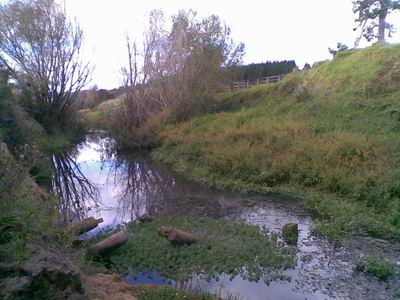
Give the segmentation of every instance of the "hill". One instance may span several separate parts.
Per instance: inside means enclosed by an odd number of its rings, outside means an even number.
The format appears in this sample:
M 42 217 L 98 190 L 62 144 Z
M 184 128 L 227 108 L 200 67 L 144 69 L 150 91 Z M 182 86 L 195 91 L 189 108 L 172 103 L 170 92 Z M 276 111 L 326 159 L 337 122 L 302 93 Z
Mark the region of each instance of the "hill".
M 262 85 L 232 93 L 219 94 L 214 112 L 196 117 L 185 123 L 167 126 L 158 134 L 162 145 L 154 151 L 154 157 L 172 165 L 175 170 L 197 181 L 206 183 L 212 186 L 243 191 L 276 192 L 301 198 L 304 206 L 314 213 L 319 222 L 316 231 L 337 240 L 344 234 L 365 233 L 372 236 L 400 239 L 400 45 L 377 45 L 365 49 L 340 52 L 332 61 L 320 63 L 310 71 L 293 73 L 277 84 Z

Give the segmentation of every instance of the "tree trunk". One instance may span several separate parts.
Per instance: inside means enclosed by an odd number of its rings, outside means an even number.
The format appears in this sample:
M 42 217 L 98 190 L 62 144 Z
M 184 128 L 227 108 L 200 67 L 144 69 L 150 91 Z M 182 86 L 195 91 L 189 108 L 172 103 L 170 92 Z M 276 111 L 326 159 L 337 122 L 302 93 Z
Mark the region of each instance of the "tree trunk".
M 160 235 L 166 238 L 173 244 L 178 245 L 191 244 L 196 242 L 197 238 L 192 235 L 188 233 L 175 228 L 165 227 L 160 227 L 159 232 Z
M 383 12 L 379 15 L 379 20 L 378 37 L 378 42 L 385 42 L 385 37 L 386 23 L 387 11 Z
M 124 245 L 128 240 L 128 235 L 122 231 L 119 232 L 112 235 L 100 242 L 91 247 L 87 251 L 89 255 L 100 255 L 120 247 Z
M 97 227 L 99 223 L 100 223 L 104 222 L 102 218 L 98 219 L 93 218 L 95 217 L 90 217 L 79 222 L 71 225 L 65 230 L 65 233 L 68 234 L 79 235 L 87 232 Z

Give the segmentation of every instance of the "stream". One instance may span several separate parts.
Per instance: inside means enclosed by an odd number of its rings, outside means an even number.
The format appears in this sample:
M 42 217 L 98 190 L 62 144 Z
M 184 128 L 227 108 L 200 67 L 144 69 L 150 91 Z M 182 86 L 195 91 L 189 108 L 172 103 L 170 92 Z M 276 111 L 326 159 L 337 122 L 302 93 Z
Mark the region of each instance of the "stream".
M 71 153 L 54 156 L 53 190 L 60 198 L 59 208 L 64 221 L 71 221 L 90 216 L 104 219 L 100 226 L 88 233 L 83 238 L 94 235 L 101 231 L 134 221 L 139 217 L 182 216 L 206 216 L 214 218 L 222 218 L 257 225 L 279 235 L 283 226 L 288 223 L 296 223 L 300 226 L 296 257 L 296 266 L 283 272 L 290 280 L 273 281 L 267 285 L 264 281 L 250 282 L 238 276 L 232 279 L 229 275 L 220 274 L 219 280 L 207 281 L 194 275 L 190 282 L 177 283 L 155 274 L 139 273 L 139 277 L 127 273 L 123 280 L 131 284 L 170 284 L 176 287 L 183 284 L 202 291 L 219 292 L 223 296 L 235 294 L 243 299 L 255 300 L 264 299 L 394 299 L 393 292 L 396 286 L 399 287 L 399 279 L 393 279 L 389 282 L 385 282 L 361 272 L 355 270 L 355 261 L 361 255 L 370 253 L 382 257 L 388 258 L 400 265 L 400 248 L 398 244 L 392 244 L 386 241 L 364 237 L 355 237 L 344 242 L 341 248 L 336 249 L 327 240 L 313 236 L 311 230 L 313 222 L 310 216 L 298 206 L 298 200 L 275 195 L 243 194 L 211 189 L 199 184 L 194 184 L 171 172 L 169 167 L 142 154 L 119 155 L 112 151 L 115 141 L 96 133 L 88 135 L 85 141 L 79 145 Z

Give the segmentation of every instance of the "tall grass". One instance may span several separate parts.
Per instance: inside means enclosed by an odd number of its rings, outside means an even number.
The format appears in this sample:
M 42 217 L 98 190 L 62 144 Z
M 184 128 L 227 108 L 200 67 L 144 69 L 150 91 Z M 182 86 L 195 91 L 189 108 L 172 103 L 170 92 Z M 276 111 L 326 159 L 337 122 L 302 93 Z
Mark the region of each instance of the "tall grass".
M 241 191 L 272 191 L 304 197 L 303 204 L 316 213 L 320 221 L 319 232 L 327 234 L 334 239 L 346 233 L 366 232 L 371 235 L 390 238 L 400 238 L 400 179 L 400 64 L 400 45 L 375 45 L 362 50 L 351 50 L 337 55 L 333 61 L 323 63 L 304 73 L 293 73 L 279 83 L 257 87 L 233 93 L 221 94 L 215 106 L 215 113 L 197 117 L 186 123 L 167 127 L 159 134 L 162 144 L 154 153 L 155 157 L 171 164 L 178 171 L 197 181 L 204 182 L 217 187 L 231 188 Z

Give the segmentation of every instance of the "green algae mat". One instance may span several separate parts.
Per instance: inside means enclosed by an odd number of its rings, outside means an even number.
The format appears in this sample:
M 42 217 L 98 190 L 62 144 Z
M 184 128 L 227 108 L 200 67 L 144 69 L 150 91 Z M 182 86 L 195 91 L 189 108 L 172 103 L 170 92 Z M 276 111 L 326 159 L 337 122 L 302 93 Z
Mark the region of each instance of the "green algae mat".
M 129 241 L 122 247 L 111 254 L 108 258 L 108 263 L 112 270 L 122 274 L 130 271 L 134 276 L 136 272 L 157 272 L 161 275 L 174 280 L 189 279 L 192 274 L 197 274 L 206 279 L 217 278 L 219 274 L 228 274 L 233 277 L 240 275 L 248 280 L 255 281 L 262 279 L 267 282 L 273 279 L 282 278 L 279 271 L 294 266 L 294 249 L 285 245 L 261 230 L 258 226 L 248 225 L 220 219 L 219 220 L 203 217 L 165 217 L 146 223 L 132 223 L 128 225 Z M 197 237 L 198 241 L 192 245 L 176 246 L 163 237 L 159 236 L 158 229 L 162 226 L 171 226 L 189 232 Z

